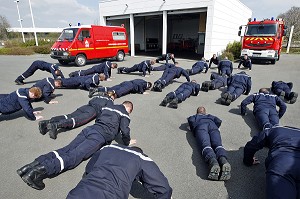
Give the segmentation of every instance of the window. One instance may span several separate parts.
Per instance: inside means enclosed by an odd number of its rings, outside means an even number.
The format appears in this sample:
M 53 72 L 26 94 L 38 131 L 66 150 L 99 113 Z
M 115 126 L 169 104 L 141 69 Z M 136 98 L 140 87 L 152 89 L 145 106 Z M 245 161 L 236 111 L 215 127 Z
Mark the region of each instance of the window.
M 88 30 L 82 30 L 80 33 L 79 37 L 84 38 L 90 38 L 90 31 Z
M 111 33 L 113 34 L 113 40 L 126 40 L 126 36 L 124 32 L 115 32 Z
M 261 25 L 250 25 L 247 27 L 246 36 L 272 36 L 276 35 L 277 31 L 277 27 L 276 24 L 263 24 Z
M 60 41 L 68 40 L 71 41 L 73 40 L 78 30 L 79 29 L 67 29 L 63 30 L 63 31 L 58 39 Z

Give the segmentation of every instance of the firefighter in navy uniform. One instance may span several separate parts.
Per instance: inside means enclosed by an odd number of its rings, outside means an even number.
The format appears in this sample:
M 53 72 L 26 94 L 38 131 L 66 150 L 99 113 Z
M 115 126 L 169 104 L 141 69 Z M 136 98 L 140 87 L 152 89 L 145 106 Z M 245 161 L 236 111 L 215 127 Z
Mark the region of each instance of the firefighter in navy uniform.
M 56 139 L 58 134 L 58 129 L 73 129 L 88 123 L 96 118 L 97 115 L 101 114 L 101 112 L 102 108 L 108 105 L 112 105 L 114 100 L 114 96 L 112 92 L 110 92 L 105 96 L 101 96 L 95 97 L 89 101 L 87 105 L 84 105 L 80 107 L 73 112 L 72 113 L 53 117 L 49 120 L 44 120 L 39 122 L 39 130 L 42 135 L 45 135 L 49 130 L 49 135 L 51 139 Z
M 189 73 L 188 75 L 187 71 L 182 68 L 177 65 L 179 64 L 175 64 L 176 67 L 169 68 L 164 71 L 161 78 L 154 82 L 153 90 L 155 91 L 162 92 L 162 89 L 166 87 L 172 80 L 176 78 L 180 78 L 181 75 L 185 76 L 188 82 L 190 82 Z
M 270 128 L 271 126 L 278 125 L 279 123 L 279 119 L 283 116 L 286 111 L 286 107 L 287 108 L 285 104 L 278 96 L 270 94 L 266 88 L 260 88 L 259 93 L 255 93 L 249 96 L 241 102 L 241 115 L 245 115 L 247 110 L 246 108 L 248 104 L 253 103 L 254 103 L 253 113 L 261 129 Z M 276 106 L 280 107 L 279 108 L 279 111 L 277 111 Z
M 212 90 L 219 89 L 219 88 L 227 86 L 227 76 L 225 75 L 220 75 L 216 73 L 212 73 L 210 77 L 210 80 L 212 81 L 205 81 L 202 83 L 201 90 L 207 92 L 209 91 L 207 90 Z
M 155 63 L 155 60 L 146 60 L 129 68 L 125 67 L 119 67 L 118 70 L 118 74 L 126 73 L 137 72 L 135 71 L 142 72 L 142 76 L 146 77 L 146 74 L 147 70 L 149 75 L 150 75 L 152 67 L 152 65 L 156 64 Z
M 33 109 L 30 100 L 33 99 L 37 99 L 41 97 L 42 96 L 42 92 L 40 88 L 36 87 L 31 87 L 33 88 L 21 88 L 16 91 L 9 94 L 0 94 L 0 113 L 4 115 L 13 113 L 23 109 L 27 116 L 29 120 L 38 120 L 43 118 L 42 116 L 38 115 L 39 113 L 40 115 L 41 111 L 33 111 Z
M 249 69 L 250 72 L 252 68 L 252 63 L 250 57 L 249 59 L 248 55 L 244 55 L 243 59 L 242 57 L 239 63 L 238 68 L 239 69 L 242 64 L 244 67 Z
M 211 68 L 211 64 L 213 63 L 218 66 L 219 62 L 219 60 L 217 56 L 215 55 L 217 54 L 213 54 L 213 57 L 210 59 L 209 64 L 209 68 Z
M 163 64 L 157 67 L 152 67 L 151 70 L 154 71 L 164 71 L 168 68 L 176 67 L 174 66 L 179 63 L 177 62 L 173 63 L 175 64 L 167 63 Z
M 232 76 L 228 78 L 227 85 L 227 91 L 221 95 L 221 104 L 229 106 L 231 102 L 235 101 L 240 95 L 244 93 L 246 95 L 248 95 L 250 93 L 252 84 L 251 77 L 248 75 L 243 71 L 242 72 L 235 74 Z
M 156 62 L 157 63 L 159 63 L 159 61 L 164 61 L 165 60 L 167 64 L 169 60 L 172 60 L 175 65 L 175 55 L 172 53 L 168 53 L 166 54 L 162 54 L 161 56 L 157 57 Z
M 62 88 L 66 88 L 75 89 L 80 88 L 78 89 L 89 90 L 92 86 L 92 88 L 97 87 L 100 83 L 100 81 L 104 81 L 105 80 L 105 76 L 103 73 L 99 74 L 96 73 L 96 74 L 86 76 L 82 76 L 66 78 L 60 80 L 61 82 Z
M 107 145 L 102 148 L 93 155 L 86 167 L 85 174 L 86 174 L 74 189 L 69 192 L 67 199 L 80 199 L 84 198 L 89 199 L 101 198 L 118 199 L 128 199 L 133 181 L 137 180 L 151 193 L 158 199 L 170 199 L 172 194 L 172 189 L 169 184 L 167 179 L 153 160 L 143 153 L 141 149 L 137 147 L 127 147 L 120 145 Z
M 15 79 L 15 83 L 19 85 L 23 85 L 25 83 L 22 81 L 31 76 L 35 73 L 35 71 L 39 70 L 46 71 L 52 74 L 54 78 L 55 79 L 56 79 L 60 76 L 62 78 L 64 78 L 64 76 L 62 72 L 57 64 L 54 64 L 43 61 L 37 60 L 38 61 L 34 61 L 31 65 L 22 75 L 18 76 L 16 80 Z
M 188 72 L 190 76 L 193 75 L 200 73 L 204 70 L 205 67 L 205 72 L 206 74 L 208 70 L 208 66 L 206 62 L 205 58 L 202 58 L 202 60 L 197 62 L 194 65 L 193 63 L 192 69 L 187 69 L 187 73 Z
M 220 75 L 224 75 L 224 74 L 228 76 L 231 76 L 232 74 L 233 69 L 233 65 L 231 61 L 227 59 L 229 58 L 227 57 L 225 57 L 225 59 L 220 61 L 218 65 L 218 72 Z
M 168 93 L 161 103 L 160 105 L 163 106 L 167 106 L 168 103 L 170 103 L 170 107 L 177 109 L 178 107 L 178 103 L 180 103 L 184 101 L 189 97 L 192 95 L 195 96 L 197 96 L 200 90 L 200 85 L 195 81 L 197 80 L 192 80 L 191 82 L 187 82 L 183 83 L 173 92 Z
M 296 102 L 298 95 L 298 93 L 294 92 L 291 91 L 293 87 L 293 83 L 291 82 L 285 83 L 287 82 L 279 81 L 273 81 L 271 85 L 271 89 L 273 93 L 280 97 L 282 100 L 286 100 L 288 102 L 292 104 Z
M 203 107 L 198 107 L 197 114 L 189 117 L 188 121 L 190 129 L 193 133 L 200 148 L 202 156 L 209 165 L 209 172 L 208 179 L 215 180 L 229 180 L 231 177 L 231 166 L 227 160 L 227 156 L 226 151 L 222 145 L 222 142 L 220 133 L 219 128 L 221 125 L 222 121 L 217 117 L 206 113 L 206 109 Z
M 255 136 L 245 145 L 244 152 L 244 156 L 243 161 L 245 165 L 250 166 L 260 163 L 258 159 L 254 156 L 256 152 L 264 148 L 265 147 L 269 148 L 268 156 L 265 160 L 266 176 L 266 198 L 269 199 L 281 198 L 282 199 L 300 199 L 300 172 L 299 168 L 300 162 L 300 130 L 299 128 L 284 126 L 275 126 L 271 128 L 268 128 L 259 133 Z
M 42 91 L 42 97 L 37 100 L 44 100 L 45 103 L 50 104 L 55 104 L 59 102 L 57 101 L 53 101 L 52 98 L 53 98 L 52 95 L 55 89 L 56 88 L 60 88 L 61 86 L 61 81 L 57 80 L 55 80 L 52 78 L 48 78 L 50 77 L 46 78 L 45 78 L 37 82 L 33 87 L 39 87 Z
M 93 67 L 86 70 L 81 70 L 69 73 L 69 77 L 74 77 L 83 76 L 92 75 L 96 73 L 101 74 L 102 72 L 105 76 L 105 80 L 106 80 L 111 77 L 111 69 L 114 69 L 118 67 L 117 63 L 111 63 L 110 61 L 106 61 L 106 62 L 101 63 L 93 66 Z
M 89 97 L 91 98 L 95 93 L 99 95 L 102 95 L 108 92 L 112 92 L 115 94 L 114 98 L 119 98 L 125 95 L 132 93 L 145 94 L 149 94 L 146 92 L 145 91 L 150 89 L 152 87 L 152 83 L 150 82 L 148 82 L 142 79 L 133 79 L 135 80 L 125 81 L 112 87 L 107 87 L 91 88 L 89 92 Z
M 44 189 L 45 185 L 43 179 L 59 175 L 60 173 L 74 168 L 82 162 L 90 157 L 103 146 L 111 143 L 120 132 L 121 134 L 124 145 L 134 144 L 136 141 L 130 139 L 130 130 L 129 126 L 130 120 L 129 114 L 133 111 L 133 104 L 129 101 L 125 101 L 120 105 L 108 105 L 102 108 L 101 113 L 97 117 L 94 125 L 84 128 L 70 144 L 62 148 L 40 156 L 31 163 L 24 166 L 17 170 L 18 174 L 26 184 L 35 189 L 40 190 Z

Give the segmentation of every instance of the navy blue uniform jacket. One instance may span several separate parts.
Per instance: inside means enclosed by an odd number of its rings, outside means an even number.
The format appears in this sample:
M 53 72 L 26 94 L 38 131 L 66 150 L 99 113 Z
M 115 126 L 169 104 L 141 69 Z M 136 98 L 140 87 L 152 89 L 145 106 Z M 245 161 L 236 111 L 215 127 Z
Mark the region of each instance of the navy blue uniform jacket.
M 180 78 L 181 75 L 185 76 L 185 78 L 186 78 L 188 82 L 190 82 L 190 78 L 188 73 L 187 72 L 187 71 L 180 67 L 172 67 L 174 68 L 170 68 L 166 70 L 174 70 L 175 72 L 175 77 L 173 78 Z
M 206 62 L 204 61 L 199 61 L 197 62 L 194 64 L 193 63 L 192 69 L 195 68 L 195 69 L 199 69 L 200 72 L 203 71 L 204 67 L 206 69 L 205 72 L 206 74 L 208 70 L 208 66 Z
M 99 73 L 98 75 L 97 73 L 93 75 L 83 76 L 74 77 L 62 79 L 62 87 L 71 88 L 78 88 L 87 89 L 87 90 L 91 87 L 96 87 L 98 86 L 100 82 L 99 77 Z
M 55 79 L 59 78 L 58 77 L 55 73 L 56 70 L 60 70 L 58 65 L 56 64 L 49 63 L 44 61 L 39 61 L 41 60 L 37 61 L 38 65 L 37 63 L 37 68 L 43 71 L 46 71 L 52 74 L 54 78 Z M 61 73 L 61 78 L 64 78 L 64 76 L 62 72 Z
M 279 106 L 279 118 L 281 118 L 284 114 L 287 108 L 285 103 L 276 95 L 260 93 L 255 93 L 245 98 L 241 103 L 241 114 L 244 115 L 245 115 L 246 111 L 246 106 L 251 103 L 253 102 L 254 103 L 253 112 L 254 113 L 261 110 L 268 109 L 273 108 L 271 109 L 276 109 L 276 105 Z
M 107 106 L 102 108 L 101 113 L 101 114 L 97 116 L 96 121 L 96 123 L 92 126 L 91 127 L 95 129 L 103 135 L 107 143 L 110 143 L 121 131 L 122 139 L 125 145 L 129 145 L 130 139 L 130 127 L 129 129 L 130 119 L 129 115 L 127 112 L 124 105 L 113 105 L 108 104 Z
M 167 179 L 152 159 L 141 153 L 135 151 L 128 147 L 120 145 L 107 145 L 102 148 L 96 153 L 92 157 L 86 167 L 86 175 L 77 186 L 75 189 L 70 192 L 67 198 L 70 199 L 83 199 L 81 198 L 89 199 L 93 199 L 105 196 L 112 199 L 128 199 L 131 187 L 134 180 L 139 180 L 148 191 L 156 196 L 155 198 L 162 199 L 170 199 L 172 194 L 172 189 L 169 184 Z
M 150 60 L 146 60 L 142 62 L 138 64 L 137 63 L 137 68 L 139 72 L 143 72 L 143 76 L 147 75 L 146 74 L 146 72 L 147 70 L 150 75 L 151 67 Z
M 111 65 L 112 65 L 110 61 L 106 61 L 106 62 L 101 63 L 93 66 L 92 68 L 85 70 L 81 70 L 78 72 L 79 76 L 84 76 L 91 75 L 96 73 L 101 74 L 99 73 L 104 73 L 104 74 L 106 78 L 106 79 L 110 77 L 111 75 Z
M 33 110 L 32 106 L 30 102 L 29 93 L 29 89 L 27 88 L 21 88 L 16 91 L 11 93 L 7 96 L 5 98 L 1 98 L 0 101 L 0 112 L 4 114 L 8 114 L 16 112 L 22 109 L 23 109 L 30 120 L 35 120 L 36 118 L 34 114 L 33 115 Z
M 45 78 L 39 81 L 34 85 L 32 86 L 35 87 L 39 87 L 42 91 L 42 98 L 43 98 L 45 103 L 49 103 L 51 100 L 52 99 L 51 96 L 55 89 L 54 84 L 54 79 L 52 78 Z
M 229 60 L 221 60 L 218 65 L 218 69 L 221 70 L 221 68 L 230 68 L 231 72 L 233 71 L 233 65 L 231 61 Z
M 91 106 L 96 110 L 97 115 L 101 114 L 102 108 L 108 105 L 113 105 L 114 103 L 113 99 L 109 97 L 97 96 L 95 97 L 94 97 L 87 103 Z
M 248 95 L 250 92 L 252 84 L 251 77 L 244 72 L 240 72 L 240 73 L 235 74 L 228 78 L 227 81 L 227 85 L 230 86 L 238 87 L 243 89 L 245 94 Z
M 222 120 L 221 121 L 218 117 L 208 114 L 198 114 L 191 116 L 188 119 L 188 121 L 191 131 L 195 134 L 198 129 L 201 129 L 201 126 L 206 125 L 204 126 L 209 126 L 209 129 L 217 129 L 221 126 Z
M 243 161 L 245 165 L 250 166 L 253 164 L 253 158 L 256 152 L 264 147 L 269 148 L 268 156 L 265 161 L 265 166 L 268 172 L 270 172 L 284 176 L 288 174 L 291 168 L 287 165 L 293 165 L 294 161 L 294 158 L 300 159 L 300 129 L 286 126 L 275 126 L 269 129 L 266 129 L 254 136 L 251 141 L 247 142 L 244 149 L 244 156 Z M 272 164 L 272 167 L 269 166 L 272 161 L 280 160 L 280 157 L 284 157 L 284 165 L 281 161 L 276 164 Z M 300 166 L 295 165 L 294 166 L 297 170 Z

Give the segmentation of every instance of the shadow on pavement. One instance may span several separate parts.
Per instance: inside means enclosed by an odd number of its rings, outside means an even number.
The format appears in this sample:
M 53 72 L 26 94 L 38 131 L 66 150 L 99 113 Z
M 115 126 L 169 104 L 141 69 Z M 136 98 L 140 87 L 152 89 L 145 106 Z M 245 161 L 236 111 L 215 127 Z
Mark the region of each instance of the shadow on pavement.
M 200 152 L 200 150 L 196 142 L 196 140 L 193 134 L 189 129 L 188 127 L 189 127 L 188 123 L 184 123 L 178 128 L 181 130 L 186 131 L 186 138 L 190 146 L 193 150 L 193 153 L 191 157 L 193 165 L 195 166 L 196 170 L 196 175 L 200 177 L 201 179 L 206 180 L 207 180 L 208 172 L 208 167 L 207 165 L 202 158 L 202 156 Z

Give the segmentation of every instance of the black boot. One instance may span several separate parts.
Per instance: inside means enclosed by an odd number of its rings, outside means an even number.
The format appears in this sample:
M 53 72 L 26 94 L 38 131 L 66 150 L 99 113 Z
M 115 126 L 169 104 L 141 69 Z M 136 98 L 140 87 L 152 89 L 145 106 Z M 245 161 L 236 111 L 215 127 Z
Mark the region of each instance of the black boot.
M 219 163 L 221 166 L 221 172 L 220 179 L 218 180 L 224 181 L 229 180 L 231 177 L 231 166 L 225 157 L 223 157 L 223 156 L 219 158 Z
M 59 127 L 59 123 L 57 122 L 53 122 L 55 123 L 48 123 L 47 127 L 49 130 L 49 134 L 50 138 L 55 139 L 57 138 L 58 131 L 57 131 Z
M 38 161 L 33 161 L 33 162 L 26 165 L 17 170 L 17 174 L 21 177 L 36 166 L 40 164 L 39 163 Z
M 289 97 L 290 99 L 290 104 L 292 104 L 296 102 L 298 95 L 299 94 L 295 92 L 291 92 Z
M 212 158 L 209 161 L 209 172 L 208 179 L 213 180 L 218 180 L 219 178 L 219 174 L 221 169 L 217 160 L 218 159 Z
M 41 120 L 38 124 L 39 126 L 39 132 L 43 135 L 45 135 L 48 131 L 47 124 L 51 121 L 49 120 L 44 120 L 42 122 Z
M 158 83 L 153 87 L 154 91 L 161 92 L 162 92 L 162 85 L 159 83 Z
M 119 67 L 117 70 L 118 75 L 119 74 L 122 74 L 125 67 Z
M 166 96 L 160 104 L 160 106 L 164 106 L 164 107 L 169 103 L 170 103 L 172 99 Z
M 91 98 L 92 98 L 95 93 L 98 92 L 98 88 L 91 88 L 93 87 L 89 88 L 89 92 L 88 97 Z
M 71 72 L 69 75 L 69 77 L 75 77 L 75 75 L 76 77 L 75 72 Z
M 46 172 L 46 168 L 44 166 L 40 165 L 33 168 L 33 169 L 24 175 L 22 176 L 22 180 L 28 185 L 33 188 L 39 190 L 41 190 L 45 188 L 45 184 L 43 182 L 43 178 L 44 180 L 47 176 Z
M 191 69 L 186 69 L 186 71 L 190 76 L 191 74 Z
M 178 98 L 174 98 L 170 103 L 170 107 L 176 109 L 178 108 L 178 104 L 179 102 Z
M 206 81 L 202 83 L 202 85 L 201 90 L 205 92 L 208 92 L 209 88 L 208 86 L 208 82 Z
M 216 88 L 215 89 L 215 84 L 213 83 L 211 83 L 209 87 L 209 90 L 215 90 Z
M 15 81 L 16 84 L 19 85 L 24 85 L 24 81 L 23 83 L 24 78 L 21 76 L 17 77 L 17 79 Z

